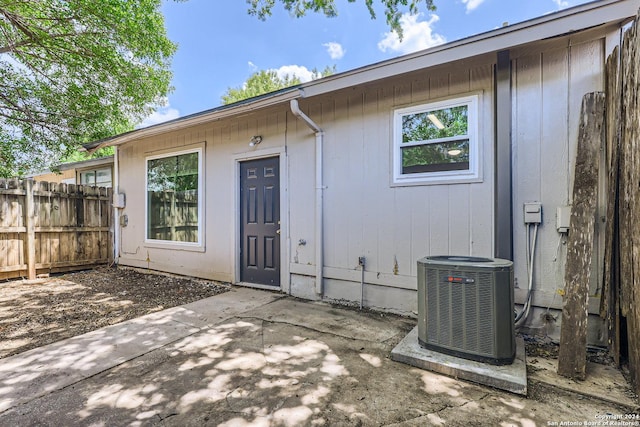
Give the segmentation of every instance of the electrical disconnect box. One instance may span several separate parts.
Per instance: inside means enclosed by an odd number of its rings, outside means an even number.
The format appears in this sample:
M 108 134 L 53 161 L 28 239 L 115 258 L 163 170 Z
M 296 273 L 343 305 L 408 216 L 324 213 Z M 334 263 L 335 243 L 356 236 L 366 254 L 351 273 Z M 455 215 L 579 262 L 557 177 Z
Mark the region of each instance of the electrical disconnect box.
M 524 224 L 540 224 L 542 221 L 542 210 L 541 203 L 537 202 L 532 202 L 528 203 L 524 203 Z
M 122 209 L 126 207 L 126 201 L 125 194 L 123 193 L 114 193 L 113 196 L 113 207 L 118 209 Z
M 570 228 L 570 224 L 571 206 L 558 206 L 556 214 L 556 225 L 558 233 L 568 233 Z

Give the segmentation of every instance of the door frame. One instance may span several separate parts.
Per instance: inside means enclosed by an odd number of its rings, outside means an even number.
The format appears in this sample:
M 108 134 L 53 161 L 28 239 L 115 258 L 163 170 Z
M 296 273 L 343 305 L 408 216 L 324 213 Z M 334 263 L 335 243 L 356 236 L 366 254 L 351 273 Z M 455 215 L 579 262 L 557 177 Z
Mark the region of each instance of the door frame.
M 257 150 L 233 155 L 234 169 L 234 189 L 232 246 L 234 250 L 234 258 L 232 275 L 234 284 L 261 289 L 279 289 L 284 292 L 291 293 L 289 262 L 290 245 L 289 224 L 289 211 L 288 190 L 287 186 L 288 178 L 286 147 L 278 147 Z M 240 164 L 245 161 L 257 160 L 272 157 L 279 157 L 280 211 L 280 276 L 280 288 L 274 286 L 243 282 L 240 281 L 241 263 L 241 239 L 240 232 L 241 228 L 240 219 Z

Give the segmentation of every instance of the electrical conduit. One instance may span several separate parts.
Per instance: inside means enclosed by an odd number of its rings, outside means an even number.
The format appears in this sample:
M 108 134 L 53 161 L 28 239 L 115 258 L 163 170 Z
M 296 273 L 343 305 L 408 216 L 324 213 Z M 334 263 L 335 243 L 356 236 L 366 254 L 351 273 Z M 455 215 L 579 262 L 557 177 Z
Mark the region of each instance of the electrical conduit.
M 322 129 L 300 109 L 297 99 L 291 99 L 289 105 L 294 116 L 305 122 L 307 126 L 313 130 L 315 134 L 315 149 L 316 153 L 315 158 L 315 216 L 316 220 L 315 225 L 315 256 L 316 260 L 315 287 L 316 294 L 322 296 L 323 294 L 323 202 L 323 192 L 324 188 L 323 179 L 323 147 L 324 133 Z

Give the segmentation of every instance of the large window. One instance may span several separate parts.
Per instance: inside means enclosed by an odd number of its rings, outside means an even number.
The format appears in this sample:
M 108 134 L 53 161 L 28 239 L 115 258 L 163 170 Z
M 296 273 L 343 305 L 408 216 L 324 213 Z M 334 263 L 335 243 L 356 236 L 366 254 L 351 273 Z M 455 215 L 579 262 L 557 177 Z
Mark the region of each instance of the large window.
M 480 179 L 479 169 L 478 112 L 478 95 L 404 108 L 396 110 L 394 114 L 394 149 L 393 180 L 394 184 L 411 183 L 457 182 Z
M 200 244 L 201 226 L 201 150 L 192 150 L 164 156 L 156 156 L 147 158 L 146 186 L 147 190 L 147 240 L 196 244 Z

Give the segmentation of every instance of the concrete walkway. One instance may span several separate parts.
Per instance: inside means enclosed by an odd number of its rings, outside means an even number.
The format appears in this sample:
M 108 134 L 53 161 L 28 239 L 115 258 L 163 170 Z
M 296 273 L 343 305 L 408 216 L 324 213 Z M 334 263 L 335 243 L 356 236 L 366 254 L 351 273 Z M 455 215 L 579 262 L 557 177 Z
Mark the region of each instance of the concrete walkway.
M 373 425 L 504 425 L 531 426 L 559 422 L 592 422 L 607 414 L 627 414 L 630 408 L 545 386 L 530 387 L 530 398 L 526 398 L 421 370 L 389 360 L 390 351 L 414 327 L 414 320 L 338 308 L 323 304 L 302 301 L 279 294 L 245 288 L 235 288 L 229 292 L 190 304 L 149 315 L 0 360 L 0 426 L 141 425 L 226 425 L 230 426 Z

